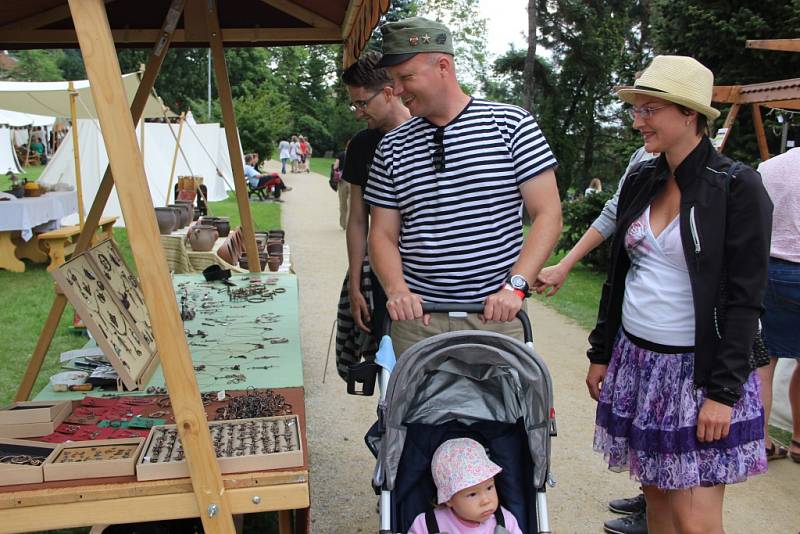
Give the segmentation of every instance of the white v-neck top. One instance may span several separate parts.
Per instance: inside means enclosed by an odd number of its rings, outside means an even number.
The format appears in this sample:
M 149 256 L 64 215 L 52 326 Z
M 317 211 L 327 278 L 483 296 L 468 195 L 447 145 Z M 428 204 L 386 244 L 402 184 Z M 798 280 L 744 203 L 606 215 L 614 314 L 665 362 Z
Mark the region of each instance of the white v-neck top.
M 627 274 L 622 312 L 622 323 L 625 330 L 635 336 L 658 344 L 674 346 L 695 346 L 695 320 L 691 286 L 681 240 L 678 216 L 655 237 L 650 225 L 650 209 L 649 205 L 642 215 L 630 225 L 625 236 L 625 248 L 631 260 L 631 266 Z

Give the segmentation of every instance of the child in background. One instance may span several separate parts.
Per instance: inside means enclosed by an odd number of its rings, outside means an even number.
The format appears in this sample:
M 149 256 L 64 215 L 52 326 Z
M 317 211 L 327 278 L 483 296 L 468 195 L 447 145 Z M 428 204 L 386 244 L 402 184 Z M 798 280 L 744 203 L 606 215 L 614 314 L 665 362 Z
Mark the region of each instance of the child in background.
M 433 456 L 431 466 L 432 475 L 437 488 L 437 501 L 438 505 L 435 509 L 417 516 L 407 534 L 432 534 L 436 532 L 455 534 L 465 533 L 474 534 L 498 534 L 503 533 L 522 534 L 515 517 L 507 510 L 499 505 L 494 478 L 503 469 L 489 459 L 483 446 L 476 441 L 468 438 L 450 439 L 438 447 Z

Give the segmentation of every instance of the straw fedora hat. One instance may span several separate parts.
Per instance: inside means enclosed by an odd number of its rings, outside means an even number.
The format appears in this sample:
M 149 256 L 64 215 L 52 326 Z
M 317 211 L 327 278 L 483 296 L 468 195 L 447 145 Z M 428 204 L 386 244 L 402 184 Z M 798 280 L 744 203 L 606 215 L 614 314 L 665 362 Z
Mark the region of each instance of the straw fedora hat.
M 714 82 L 714 75 L 710 70 L 693 58 L 685 56 L 676 56 L 660 55 L 655 57 L 651 63 L 636 81 L 633 87 L 623 87 L 617 90 L 617 95 L 624 101 L 632 104 L 636 95 L 645 95 L 657 97 L 680 105 L 703 114 L 709 119 L 714 119 L 721 115 L 719 111 L 711 106 L 711 102 Z

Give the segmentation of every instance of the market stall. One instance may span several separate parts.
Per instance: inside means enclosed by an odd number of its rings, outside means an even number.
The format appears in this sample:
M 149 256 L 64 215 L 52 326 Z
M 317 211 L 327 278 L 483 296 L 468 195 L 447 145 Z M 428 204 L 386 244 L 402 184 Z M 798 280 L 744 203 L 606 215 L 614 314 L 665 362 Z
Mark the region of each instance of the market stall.
M 308 510 L 308 477 L 270 471 L 223 477 L 214 453 L 213 431 L 209 429 L 199 387 L 195 379 L 187 337 L 180 335 L 183 326 L 159 236 L 134 129 L 169 45 L 211 46 L 230 155 L 241 153 L 222 45 L 262 46 L 345 42 L 344 61 L 349 64 L 358 56 L 382 13 L 388 8 L 389 0 L 308 0 L 301 3 L 288 0 L 252 0 L 220 4 L 199 0 L 154 1 L 143 11 L 140 2 L 121 0 L 106 5 L 102 0 L 44 0 L 5 7 L 0 22 L 5 27 L 0 43 L 6 49 L 80 45 L 97 109 L 110 161 L 75 251 L 86 250 L 112 188 L 116 186 L 129 235 L 158 354 L 169 356 L 159 357 L 192 487 L 168 482 L 122 482 L 91 487 L 84 484 L 50 491 L 41 489 L 0 493 L 5 508 L 0 509 L 0 531 L 4 532 L 127 521 L 199 516 L 206 532 L 234 532 L 232 514 L 269 510 Z M 113 43 L 129 46 L 153 46 L 135 101 L 128 111 Z M 244 244 L 251 271 L 259 270 L 258 249 L 249 208 L 242 162 L 232 155 L 233 176 L 244 233 Z M 27 399 L 67 300 L 58 294 L 17 395 L 18 400 Z M 299 530 L 309 530 L 308 513 L 298 514 Z M 282 513 L 279 518 L 282 532 L 290 531 L 289 515 Z M 280 479 L 280 485 L 266 485 L 267 480 Z

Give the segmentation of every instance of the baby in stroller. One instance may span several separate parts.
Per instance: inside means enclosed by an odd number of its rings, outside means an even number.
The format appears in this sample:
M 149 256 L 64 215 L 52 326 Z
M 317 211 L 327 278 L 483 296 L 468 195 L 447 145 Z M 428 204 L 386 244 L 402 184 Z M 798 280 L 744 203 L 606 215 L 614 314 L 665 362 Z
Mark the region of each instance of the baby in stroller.
M 437 507 L 417 516 L 409 529 L 408 534 L 432 534 L 440 532 L 454 534 L 465 532 L 472 534 L 498 534 L 503 533 L 522 534 L 516 519 L 512 513 L 500 506 L 495 484 L 495 476 L 503 469 L 489 459 L 483 446 L 476 441 L 468 438 L 449 439 L 438 447 L 433 456 L 431 466 L 432 475 L 437 488 Z

